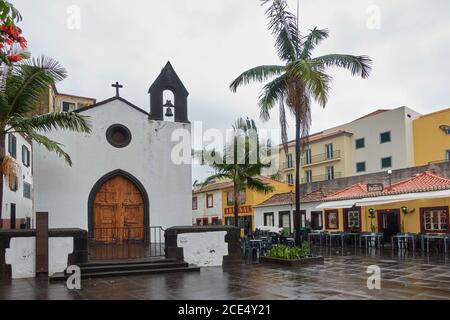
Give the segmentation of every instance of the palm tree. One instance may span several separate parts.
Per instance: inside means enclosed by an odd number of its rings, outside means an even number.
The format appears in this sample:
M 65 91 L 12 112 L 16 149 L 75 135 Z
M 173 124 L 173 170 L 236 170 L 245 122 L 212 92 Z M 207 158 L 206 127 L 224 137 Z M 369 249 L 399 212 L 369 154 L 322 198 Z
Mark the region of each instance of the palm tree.
M 268 25 L 275 38 L 275 47 L 283 65 L 263 65 L 245 71 L 231 83 L 230 88 L 234 93 L 241 86 L 256 82 L 271 81 L 265 84 L 259 97 L 260 118 L 264 121 L 269 120 L 271 110 L 278 104 L 282 141 L 285 151 L 287 151 L 287 135 L 286 106 L 295 117 L 296 142 L 295 147 L 295 191 L 296 213 L 300 212 L 300 167 L 301 147 L 308 143 L 308 138 L 311 121 L 311 104 L 313 99 L 323 107 L 327 104 L 330 87 L 331 77 L 325 72 L 328 67 L 337 67 L 349 70 L 351 74 L 366 78 L 370 75 L 372 60 L 367 56 L 356 56 L 345 54 L 331 54 L 315 57 L 312 54 L 317 45 L 329 36 L 328 30 L 315 28 L 309 31 L 307 36 L 302 37 L 299 32 L 297 17 L 289 12 L 286 0 L 261 0 L 263 5 L 271 3 L 265 13 L 269 21 Z
M 216 179 L 230 179 L 233 183 L 234 219 L 234 226 L 239 226 L 239 206 L 240 194 L 248 188 L 260 192 L 267 193 L 273 191 L 273 187 L 255 176 L 260 174 L 262 169 L 270 165 L 262 162 L 260 158 L 261 150 L 257 133 L 257 129 L 253 120 L 239 118 L 233 127 L 233 142 L 226 145 L 224 149 L 223 155 L 216 155 L 214 149 L 211 153 L 215 159 L 221 160 L 208 163 L 217 173 L 208 177 L 203 184 L 204 186 Z M 245 146 L 245 152 L 239 152 L 238 150 L 241 146 Z M 208 151 L 202 151 L 204 160 L 204 154 Z
M 70 156 L 63 150 L 61 145 L 45 136 L 44 133 L 54 130 L 60 129 L 88 133 L 92 132 L 87 117 L 72 112 L 50 113 L 40 115 L 30 116 L 37 108 L 43 95 L 50 86 L 66 77 L 66 71 L 57 61 L 43 56 L 37 59 L 32 59 L 8 66 L 4 65 L 1 72 L 0 93 L 0 177 L 9 174 L 2 169 L 12 160 L 5 161 L 5 141 L 6 135 L 12 133 L 19 133 L 27 136 L 50 151 L 55 152 L 64 159 L 68 166 L 72 164 Z M 0 183 L 0 208 L 2 207 L 3 193 L 3 183 Z

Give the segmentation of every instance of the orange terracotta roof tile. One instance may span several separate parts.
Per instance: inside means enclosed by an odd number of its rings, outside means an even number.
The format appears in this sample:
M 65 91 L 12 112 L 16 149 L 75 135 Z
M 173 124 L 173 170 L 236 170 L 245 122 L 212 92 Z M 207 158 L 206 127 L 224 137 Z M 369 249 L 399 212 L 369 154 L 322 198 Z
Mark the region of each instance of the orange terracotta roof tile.
M 428 170 L 415 176 L 398 182 L 384 188 L 383 192 L 377 192 L 371 193 L 367 192 L 367 183 L 358 183 L 347 188 L 339 191 L 328 196 L 323 200 L 327 201 L 357 199 L 367 197 L 376 197 L 380 196 L 413 193 L 436 191 L 443 190 L 450 190 L 450 179 L 448 178 L 438 176 Z
M 275 194 L 271 197 L 265 201 L 253 207 L 277 206 L 275 205 L 291 205 L 295 204 L 295 192 L 288 192 L 286 193 L 281 193 Z M 306 203 L 322 201 L 326 197 L 327 192 L 321 189 L 315 191 L 305 195 L 301 195 L 300 202 L 302 203 Z

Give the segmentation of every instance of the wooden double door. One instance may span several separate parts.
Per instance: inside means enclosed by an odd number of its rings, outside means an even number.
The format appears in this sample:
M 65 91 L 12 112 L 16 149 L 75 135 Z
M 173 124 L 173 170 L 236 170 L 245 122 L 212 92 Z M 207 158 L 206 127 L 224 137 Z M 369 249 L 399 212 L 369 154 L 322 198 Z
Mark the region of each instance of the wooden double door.
M 123 242 L 131 240 L 144 240 L 144 202 L 142 194 L 133 182 L 126 178 L 121 176 L 116 176 L 105 182 L 100 188 L 96 194 L 93 205 L 94 209 L 94 241 L 109 243 L 114 242 Z

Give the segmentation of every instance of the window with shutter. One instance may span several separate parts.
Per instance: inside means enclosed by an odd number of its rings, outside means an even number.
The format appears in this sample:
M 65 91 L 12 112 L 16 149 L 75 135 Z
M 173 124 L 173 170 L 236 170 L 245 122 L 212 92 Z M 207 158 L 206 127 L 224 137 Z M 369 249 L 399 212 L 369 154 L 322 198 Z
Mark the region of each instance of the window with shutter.
M 8 137 L 8 152 L 12 157 L 16 159 L 17 155 L 17 143 L 16 138 L 13 134 L 9 134 Z

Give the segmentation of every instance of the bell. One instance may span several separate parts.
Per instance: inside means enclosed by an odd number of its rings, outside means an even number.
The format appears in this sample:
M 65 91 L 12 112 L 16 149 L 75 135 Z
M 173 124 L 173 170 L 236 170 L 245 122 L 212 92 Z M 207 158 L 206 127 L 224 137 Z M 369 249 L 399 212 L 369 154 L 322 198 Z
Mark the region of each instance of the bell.
M 163 106 L 163 107 L 167 107 L 165 115 L 167 117 L 173 117 L 174 115 L 171 108 L 173 108 L 174 107 L 172 103 L 171 104 L 171 100 L 166 100 L 166 102 Z

